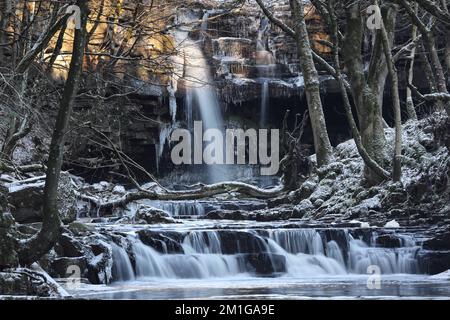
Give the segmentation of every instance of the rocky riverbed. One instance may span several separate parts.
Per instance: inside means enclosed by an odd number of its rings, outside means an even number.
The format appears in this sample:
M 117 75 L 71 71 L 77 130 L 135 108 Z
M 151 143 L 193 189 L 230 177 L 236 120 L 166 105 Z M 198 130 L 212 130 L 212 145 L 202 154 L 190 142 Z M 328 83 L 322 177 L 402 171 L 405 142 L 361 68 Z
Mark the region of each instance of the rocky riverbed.
M 61 235 L 53 249 L 30 269 L 3 269 L 0 273 L 0 293 L 5 296 L 133 298 L 212 297 L 339 297 L 343 295 L 377 297 L 396 295 L 406 297 L 430 296 L 437 297 L 449 296 L 446 276 L 432 277 L 450 269 L 449 179 L 449 154 L 445 144 L 446 120 L 439 114 L 432 118 L 405 124 L 405 173 L 402 184 L 386 183 L 373 187 L 366 187 L 361 179 L 362 163 L 351 140 L 335 148 L 336 161 L 312 174 L 299 190 L 287 193 L 275 199 L 255 199 L 232 192 L 210 198 L 186 201 L 136 200 L 124 201 L 133 190 L 113 183 L 103 182 L 91 185 L 68 173 L 63 174 L 59 192 L 60 213 L 64 224 Z M 10 265 L 16 261 L 15 242 L 33 235 L 40 229 L 44 178 L 37 173 L 19 179 L 13 174 L 2 174 L 2 208 L 0 218 L 1 253 L 0 265 Z M 380 291 L 370 292 L 364 285 L 372 267 L 377 268 L 386 286 Z M 187 288 L 195 289 L 198 294 L 192 295 Z M 175 289 L 185 285 L 184 289 L 175 293 Z M 112 206 L 97 204 L 118 203 Z

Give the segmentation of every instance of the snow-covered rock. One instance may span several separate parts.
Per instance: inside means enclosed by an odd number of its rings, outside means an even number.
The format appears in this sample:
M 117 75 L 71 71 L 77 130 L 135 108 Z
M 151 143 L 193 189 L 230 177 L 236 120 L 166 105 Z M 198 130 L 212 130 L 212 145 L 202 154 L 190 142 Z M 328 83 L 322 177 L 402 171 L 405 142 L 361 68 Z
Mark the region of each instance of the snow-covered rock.
M 113 193 L 120 194 L 126 194 L 126 190 L 125 187 L 118 185 L 114 187 L 113 192 Z
M 387 228 L 391 228 L 393 229 L 400 228 L 400 224 L 395 220 L 391 220 L 393 221 L 388 221 L 390 222 L 386 223 L 384 227 Z

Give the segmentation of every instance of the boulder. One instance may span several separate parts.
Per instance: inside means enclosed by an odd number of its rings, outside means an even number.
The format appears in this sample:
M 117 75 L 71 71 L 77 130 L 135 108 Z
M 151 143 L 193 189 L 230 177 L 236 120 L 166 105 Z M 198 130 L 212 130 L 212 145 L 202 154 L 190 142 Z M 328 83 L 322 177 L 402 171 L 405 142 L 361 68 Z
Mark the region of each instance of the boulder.
M 179 233 L 173 232 L 163 232 L 165 233 L 149 230 L 141 230 L 137 233 L 140 240 L 146 245 L 151 247 L 157 251 L 161 253 L 167 253 L 172 254 L 185 253 L 181 245 L 183 235 Z
M 112 268 L 113 264 L 112 253 L 112 249 L 110 245 L 104 241 L 99 239 L 95 239 L 89 242 L 93 255 L 88 258 L 87 269 L 87 277 L 91 284 L 109 284 L 112 278 Z
M 159 224 L 176 223 L 175 221 L 169 214 L 162 210 L 147 206 L 141 206 L 137 211 L 135 217 L 135 222 L 141 224 Z
M 19 296 L 31 296 L 60 298 L 61 296 L 57 288 L 53 283 L 49 283 L 47 277 L 45 274 L 27 269 L 15 269 L 13 270 L 7 270 L 3 272 L 0 272 L 0 295 Z
M 326 184 L 320 184 L 317 189 L 311 194 L 310 198 L 309 198 L 312 203 L 314 203 L 318 200 L 326 201 L 327 200 L 332 196 L 333 192 L 333 190 L 331 186 Z
M 309 180 L 305 182 L 304 182 L 299 190 L 299 199 L 306 199 L 311 196 L 316 189 L 317 188 L 317 184 L 314 182 Z
M 81 242 L 72 237 L 68 234 L 67 233 L 61 235 L 58 240 L 58 244 L 61 250 L 60 255 L 64 257 L 70 257 L 72 258 L 84 256 L 86 255 L 86 250 Z
M 74 270 L 77 273 L 79 272 L 79 276 L 82 277 L 84 276 L 87 270 L 87 261 L 86 257 L 60 257 L 62 258 L 57 258 L 53 260 L 50 267 L 51 270 L 50 275 L 57 278 L 67 278 L 71 276 L 76 276 L 77 274 L 74 274 Z
M 266 253 L 260 253 L 258 254 L 251 254 L 245 255 L 245 260 L 254 270 L 257 275 L 261 275 L 268 276 L 272 275 L 275 273 L 282 273 L 286 272 L 286 257 L 281 255 Z
M 42 222 L 43 197 L 44 182 L 20 186 L 16 186 L 9 188 L 8 201 L 11 207 L 11 211 L 16 221 L 20 223 Z M 58 206 L 62 222 L 67 224 L 76 220 L 76 210 L 77 206 L 75 193 L 69 175 L 62 174 L 58 190 Z
M 80 222 L 72 222 L 66 227 L 76 236 L 81 236 L 89 234 L 95 231 L 95 228 L 93 227 Z
M 306 200 L 301 201 L 298 205 L 294 207 L 293 216 L 291 217 L 300 219 L 302 218 L 310 212 L 314 210 L 316 208 L 315 207 L 311 202 L 309 199 L 304 199 Z

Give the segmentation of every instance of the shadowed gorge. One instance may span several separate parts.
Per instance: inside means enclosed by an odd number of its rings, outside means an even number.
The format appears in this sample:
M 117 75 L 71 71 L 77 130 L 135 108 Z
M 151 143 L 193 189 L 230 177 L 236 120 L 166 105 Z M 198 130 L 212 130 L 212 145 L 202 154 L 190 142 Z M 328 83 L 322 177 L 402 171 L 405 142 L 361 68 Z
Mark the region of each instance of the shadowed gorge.
M 237 299 L 263 300 L 316 299 L 450 299 L 450 184 L 449 5 L 448 1 L 400 0 L 357 1 L 313 0 L 144 0 L 0 1 L 0 299 L 116 299 L 120 300 Z

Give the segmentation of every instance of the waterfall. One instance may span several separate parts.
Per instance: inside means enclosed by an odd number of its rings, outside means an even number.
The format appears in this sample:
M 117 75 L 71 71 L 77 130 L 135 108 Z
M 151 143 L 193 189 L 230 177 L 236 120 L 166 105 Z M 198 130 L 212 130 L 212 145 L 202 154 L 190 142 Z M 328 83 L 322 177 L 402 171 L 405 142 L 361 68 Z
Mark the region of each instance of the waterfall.
M 182 11 L 177 16 L 176 23 L 182 26 L 173 32 L 177 48 L 179 48 L 178 54 L 174 59 L 176 69 L 174 73 L 182 76 L 185 84 L 186 94 L 185 104 L 186 110 L 186 120 L 188 128 L 192 130 L 193 114 L 194 106 L 198 108 L 203 125 L 204 130 L 213 129 L 217 129 L 223 131 L 225 128 L 221 108 L 212 77 L 209 64 L 202 51 L 201 46 L 205 39 L 204 35 L 208 28 L 208 20 L 211 12 L 205 10 L 200 28 L 202 32 L 202 37 L 199 41 L 195 41 L 190 38 L 189 34 L 198 18 L 194 13 L 189 11 L 186 12 Z M 228 176 L 227 169 L 223 166 L 210 165 L 206 167 L 207 179 L 206 183 L 210 183 L 228 180 Z M 174 76 L 175 81 L 180 80 L 180 76 Z
M 264 128 L 268 125 L 267 121 L 268 115 L 269 102 L 269 98 L 270 78 L 273 78 L 275 76 L 276 62 L 274 57 L 272 53 L 268 50 L 267 45 L 267 38 L 266 34 L 269 28 L 269 22 L 267 18 L 263 18 L 260 23 L 256 43 L 256 65 L 258 70 L 259 76 L 262 80 L 261 89 L 261 108 L 260 127 Z
M 267 116 L 269 104 L 269 84 L 268 80 L 265 80 L 262 85 L 261 102 L 261 112 L 260 127 L 264 129 L 267 125 Z
M 118 281 L 128 281 L 134 279 L 134 273 L 133 268 L 126 250 L 114 243 L 111 243 L 113 258 L 114 263 L 113 264 L 113 272 L 114 278 Z
M 164 211 L 168 213 L 174 217 L 182 217 L 203 216 L 205 213 L 205 209 L 203 205 L 197 201 L 164 201 L 148 200 L 144 203 L 150 206 Z
M 193 130 L 193 96 L 192 91 L 188 91 L 186 94 L 185 103 L 185 117 L 187 128 L 188 129 L 191 131 Z
M 170 243 L 178 243 L 178 248 L 172 253 L 145 245 L 138 237 L 129 236 L 127 244 L 131 249 L 135 265 L 134 270 L 126 250 L 112 243 L 114 261 L 113 270 L 114 280 L 123 281 L 145 278 L 191 279 L 242 277 L 264 275 L 293 277 L 328 276 L 359 274 L 368 274 L 368 266 L 378 266 L 383 274 L 414 274 L 420 272 L 416 257 L 420 249 L 413 240 L 404 247 L 396 248 L 386 248 L 371 246 L 345 230 L 335 232 L 311 229 L 279 229 L 275 230 L 221 230 L 159 231 L 158 244 L 164 243 L 163 249 Z
M 188 90 L 192 92 L 193 97 L 199 109 L 204 130 L 213 129 L 217 129 L 223 131 L 225 127 L 222 115 L 220 104 L 215 89 L 212 85 L 213 81 L 211 75 L 209 66 L 206 59 L 197 43 L 190 41 L 186 41 L 191 44 L 186 49 L 189 58 L 189 62 L 185 73 L 187 78 L 190 82 Z M 227 171 L 222 166 L 210 165 L 206 168 L 208 175 L 208 182 L 217 182 L 227 180 Z
M 417 273 L 419 269 L 416 257 L 418 249 L 417 247 L 405 247 L 394 249 L 370 247 L 367 244 L 360 240 L 351 239 L 349 245 L 349 269 L 355 273 L 364 273 L 370 265 L 378 266 L 383 274 L 404 274 Z

